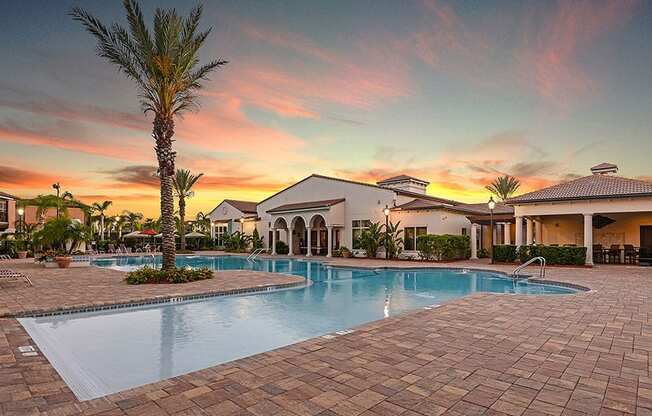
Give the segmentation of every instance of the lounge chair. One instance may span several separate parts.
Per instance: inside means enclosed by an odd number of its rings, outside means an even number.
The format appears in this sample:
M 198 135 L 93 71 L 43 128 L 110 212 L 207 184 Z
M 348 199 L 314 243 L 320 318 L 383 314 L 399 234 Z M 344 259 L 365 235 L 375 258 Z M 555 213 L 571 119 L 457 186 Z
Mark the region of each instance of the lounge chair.
M 107 253 L 114 254 L 116 253 L 116 250 L 114 245 L 112 244 L 108 244 Z
M 147 253 L 151 253 L 152 252 L 151 248 L 149 244 L 146 244 L 143 248 L 143 252 Z
M 10 260 L 11 258 L 11 256 L 7 254 L 0 254 L 0 260 Z
M 638 251 L 633 245 L 629 244 L 625 244 L 624 247 L 624 255 L 625 261 L 626 263 L 635 264 L 638 260 L 639 253 Z
M 26 282 L 29 286 L 32 286 L 32 283 L 30 279 L 25 274 L 5 269 L 0 269 L 0 282 L 4 281 L 15 280 L 22 280 Z
M 609 263 L 620 263 L 621 261 L 621 254 L 620 245 L 614 244 L 615 245 L 611 245 L 610 250 L 609 248 L 608 253 Z
M 605 259 L 603 247 L 601 244 L 594 244 L 593 247 L 593 258 L 596 263 L 605 263 Z

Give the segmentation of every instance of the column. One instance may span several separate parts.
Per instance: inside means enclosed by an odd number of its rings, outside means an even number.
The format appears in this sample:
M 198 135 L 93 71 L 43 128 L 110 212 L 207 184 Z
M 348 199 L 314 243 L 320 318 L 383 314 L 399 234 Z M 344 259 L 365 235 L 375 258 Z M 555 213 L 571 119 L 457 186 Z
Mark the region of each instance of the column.
M 521 216 L 516 216 L 515 219 L 515 243 L 517 247 L 519 247 L 523 245 L 523 217 Z
M 332 237 L 333 227 L 331 226 L 327 226 L 327 257 L 332 257 Z
M 471 227 L 471 245 L 472 243 L 471 259 L 477 259 L 478 249 L 478 225 L 476 224 L 472 224 Z
M 210 227 L 210 232 L 211 240 L 215 240 L 215 225 L 211 220 Z
M 311 247 L 311 229 L 310 227 L 306 227 L 307 235 L 307 246 L 306 257 L 308 257 L 312 256 Z
M 542 231 L 542 224 L 540 220 L 536 220 L 535 223 L 535 241 L 539 244 L 543 244 Z
M 532 245 L 533 243 L 533 222 L 530 218 L 526 218 L 526 244 L 528 245 Z
M 287 242 L 289 249 L 289 255 L 293 255 L 293 228 L 289 227 L 288 229 L 288 233 Z
M 509 223 L 504 223 L 504 244 L 509 245 L 511 245 L 511 224 Z
M 276 255 L 276 228 L 273 228 L 271 229 L 272 233 L 272 243 L 271 241 L 272 247 L 272 255 Z
M 319 256 L 321 253 L 321 247 L 320 243 L 321 241 L 320 237 L 321 227 L 317 227 L 319 228 L 316 228 L 316 238 L 317 236 L 316 248 Z
M 593 266 L 593 231 L 592 218 L 593 214 L 588 214 L 584 214 L 584 245 L 586 248 L 586 260 L 585 264 Z

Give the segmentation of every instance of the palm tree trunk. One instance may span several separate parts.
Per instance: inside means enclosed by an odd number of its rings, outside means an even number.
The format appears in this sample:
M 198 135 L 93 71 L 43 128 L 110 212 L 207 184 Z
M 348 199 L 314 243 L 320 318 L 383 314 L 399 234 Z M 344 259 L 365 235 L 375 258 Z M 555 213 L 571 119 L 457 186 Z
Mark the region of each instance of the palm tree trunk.
M 175 259 L 176 254 L 175 239 L 174 203 L 173 192 L 173 176 L 175 173 L 175 153 L 172 149 L 172 138 L 174 134 L 174 123 L 172 117 L 164 117 L 157 114 L 153 124 L 153 136 L 156 142 L 156 150 L 159 167 L 160 185 L 161 198 L 160 202 L 161 216 L 162 250 L 163 259 L 162 266 L 162 270 L 170 270 L 176 268 Z
M 179 206 L 180 228 L 180 250 L 186 250 L 185 229 L 185 200 L 182 195 L 179 199 Z
M 105 235 L 104 218 L 104 214 L 102 213 L 100 217 L 100 240 L 104 240 L 105 239 Z

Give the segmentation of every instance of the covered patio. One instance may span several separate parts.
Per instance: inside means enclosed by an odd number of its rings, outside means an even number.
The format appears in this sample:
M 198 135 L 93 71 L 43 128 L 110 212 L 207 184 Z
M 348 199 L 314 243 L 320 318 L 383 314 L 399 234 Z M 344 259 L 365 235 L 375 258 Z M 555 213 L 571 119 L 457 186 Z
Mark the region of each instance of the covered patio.
M 271 209 L 266 212 L 271 215 L 271 226 L 269 239 L 271 243 L 272 255 L 277 255 L 277 241 L 283 241 L 288 247 L 288 255 L 304 255 L 308 257 L 315 255 L 324 255 L 331 257 L 334 249 L 339 249 L 342 230 L 345 224 L 344 213 L 344 198 L 330 200 L 312 201 L 282 205 Z

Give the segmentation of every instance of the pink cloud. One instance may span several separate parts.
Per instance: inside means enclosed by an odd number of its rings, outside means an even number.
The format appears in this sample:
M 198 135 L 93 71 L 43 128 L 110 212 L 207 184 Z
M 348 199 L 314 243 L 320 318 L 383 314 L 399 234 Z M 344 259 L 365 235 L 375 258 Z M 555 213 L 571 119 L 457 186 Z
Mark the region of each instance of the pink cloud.
M 526 81 L 531 83 L 536 92 L 546 101 L 563 110 L 567 110 L 576 103 L 593 95 L 600 86 L 578 62 L 578 58 L 583 50 L 606 34 L 616 29 L 632 16 L 639 2 L 634 0 L 574 1 L 560 1 L 554 13 L 543 18 L 538 32 L 533 36 L 526 33 L 524 46 L 516 51 L 515 58 Z M 536 26 L 531 22 L 531 26 Z

